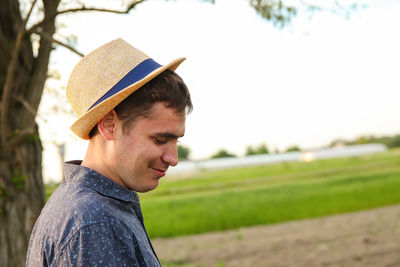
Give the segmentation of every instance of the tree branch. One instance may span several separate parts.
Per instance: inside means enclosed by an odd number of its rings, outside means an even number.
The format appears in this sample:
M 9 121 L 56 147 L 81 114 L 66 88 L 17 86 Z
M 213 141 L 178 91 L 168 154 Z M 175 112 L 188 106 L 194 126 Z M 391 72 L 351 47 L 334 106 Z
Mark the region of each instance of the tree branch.
M 40 31 L 35 30 L 31 32 L 37 34 L 43 38 L 46 39 L 51 42 L 55 43 L 64 47 L 68 49 L 73 52 L 82 57 L 84 57 L 84 54 L 80 52 L 71 46 L 60 41 L 55 39 L 52 37 Z
M 138 4 L 146 0 L 139 0 L 133 2 L 128 6 L 126 10 L 114 10 L 102 8 L 86 7 L 84 5 L 81 7 L 80 8 L 68 9 L 57 12 L 56 16 L 66 13 L 76 12 L 87 11 L 91 11 L 104 12 L 122 14 L 126 14 Z
M 37 113 L 33 108 L 26 100 L 19 96 L 14 96 L 14 98 L 24 106 L 34 117 L 36 117 Z
M 145 1 L 146 0 L 136 0 L 129 4 L 125 10 L 115 10 L 103 8 L 87 7 L 84 5 L 78 8 L 68 9 L 60 11 L 59 11 L 53 15 L 46 18 L 40 22 L 32 26 L 29 30 L 29 32 L 35 32 L 37 28 L 41 27 L 47 20 L 54 19 L 56 16 L 68 13 L 79 12 L 85 12 L 90 11 L 103 12 L 121 14 L 126 14 L 130 12 L 135 6 Z
M 18 31 L 15 43 L 13 49 L 9 65 L 8 65 L 6 77 L 4 85 L 1 103 L 2 103 L 1 108 L 1 117 L 0 115 L 1 123 L 0 127 L 1 143 L 1 147 L 5 147 L 7 140 L 8 133 L 7 128 L 8 121 L 7 120 L 8 107 L 10 98 L 11 89 L 12 83 L 13 85 L 14 74 L 22 41 L 23 38 L 26 32 L 26 25 L 29 19 L 33 9 L 37 1 L 38 0 L 34 0 L 31 5 L 29 12 L 24 20 L 21 24 Z
M 27 140 L 27 138 L 35 134 L 35 129 L 33 128 L 28 128 L 23 130 L 19 133 L 19 134 L 10 140 L 5 147 L 3 152 L 2 154 L 6 156 L 14 149 L 19 145 Z

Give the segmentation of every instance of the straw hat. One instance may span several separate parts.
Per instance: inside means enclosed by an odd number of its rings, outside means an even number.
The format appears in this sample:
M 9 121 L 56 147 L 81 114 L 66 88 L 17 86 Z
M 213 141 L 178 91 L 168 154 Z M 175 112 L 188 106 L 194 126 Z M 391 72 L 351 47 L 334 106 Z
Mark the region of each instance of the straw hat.
M 90 53 L 80 60 L 73 70 L 68 82 L 66 91 L 67 97 L 74 111 L 79 117 L 77 121 L 71 126 L 71 130 L 78 136 L 84 139 L 89 139 L 89 133 L 94 126 L 109 112 L 127 97 L 146 83 L 167 69 L 174 71 L 186 58 L 179 58 L 164 66 L 162 66 L 150 58 L 145 54 L 121 39 L 116 39 L 104 45 Z

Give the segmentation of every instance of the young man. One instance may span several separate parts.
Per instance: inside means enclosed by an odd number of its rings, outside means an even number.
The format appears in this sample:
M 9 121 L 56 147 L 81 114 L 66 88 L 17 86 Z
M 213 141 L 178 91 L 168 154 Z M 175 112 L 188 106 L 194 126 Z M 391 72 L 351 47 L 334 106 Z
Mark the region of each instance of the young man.
M 73 70 L 67 86 L 67 97 L 79 118 L 70 128 L 81 138 L 90 139 L 86 155 L 83 161 L 66 162 L 65 167 L 65 180 L 53 194 L 47 203 L 36 223 L 31 236 L 27 259 L 27 266 L 156 266 L 160 265 L 146 232 L 144 225 L 137 192 L 144 192 L 155 189 L 169 167 L 177 165 L 177 140 L 184 135 L 186 114 L 191 111 L 192 105 L 188 89 L 180 77 L 174 71 L 185 58 L 178 59 L 165 66 L 160 65 L 121 39 L 117 39 L 97 49 L 82 59 Z

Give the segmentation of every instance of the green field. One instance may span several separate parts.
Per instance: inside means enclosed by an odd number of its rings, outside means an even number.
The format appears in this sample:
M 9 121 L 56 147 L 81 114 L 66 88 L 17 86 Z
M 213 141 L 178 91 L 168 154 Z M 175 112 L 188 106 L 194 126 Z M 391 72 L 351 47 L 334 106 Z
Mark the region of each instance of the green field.
M 295 162 L 227 170 L 207 171 L 186 177 L 165 177 L 158 188 L 154 191 L 140 195 L 146 226 L 151 237 L 166 237 L 232 229 L 246 226 L 276 223 L 286 221 L 317 217 L 378 207 L 393 204 L 400 203 L 400 150 L 396 149 L 379 154 L 346 158 L 323 160 L 308 162 Z
M 357 157 L 301 162 L 282 163 L 271 165 L 215 171 L 205 171 L 185 177 L 166 177 L 162 179 L 159 187 L 154 191 L 140 195 L 145 221 L 150 237 L 166 237 L 232 229 L 246 226 L 277 223 L 283 221 L 304 219 L 373 208 L 381 206 L 400 203 L 400 148 L 382 153 Z M 45 187 L 47 196 L 51 194 L 55 187 L 49 185 Z

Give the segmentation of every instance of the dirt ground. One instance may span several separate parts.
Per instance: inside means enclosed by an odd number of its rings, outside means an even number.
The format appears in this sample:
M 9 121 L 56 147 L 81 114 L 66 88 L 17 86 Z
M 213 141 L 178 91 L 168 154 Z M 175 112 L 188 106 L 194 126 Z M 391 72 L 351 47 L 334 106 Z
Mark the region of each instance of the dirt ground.
M 229 231 L 165 239 L 153 239 L 153 245 L 160 258 L 166 266 L 238 266 L 244 267 L 249 266 L 349 266 L 400 266 L 400 204 L 372 210 L 308 220 L 299 221 L 267 226 L 259 226 Z

